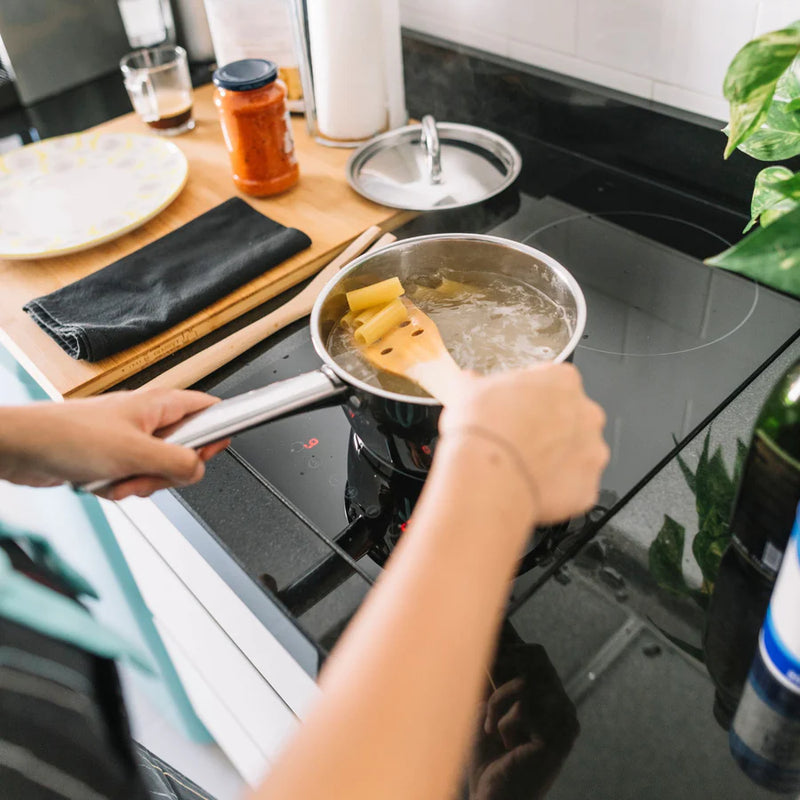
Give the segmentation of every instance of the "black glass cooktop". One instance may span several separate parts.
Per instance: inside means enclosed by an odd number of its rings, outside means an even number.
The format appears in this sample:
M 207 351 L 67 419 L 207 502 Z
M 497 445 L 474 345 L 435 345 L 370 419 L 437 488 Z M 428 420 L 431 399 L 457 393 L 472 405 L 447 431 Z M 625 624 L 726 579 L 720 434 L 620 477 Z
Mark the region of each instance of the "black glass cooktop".
M 517 687 L 508 699 L 533 715 L 550 710 L 532 723 L 568 760 L 548 797 L 583 798 L 589 786 L 601 798 L 764 797 L 740 772 L 728 754 L 727 739 L 712 715 L 714 691 L 703 664 L 666 639 L 643 611 L 658 591 L 645 565 L 633 565 L 627 577 L 605 565 L 598 540 L 580 550 L 646 482 L 798 336 L 800 302 L 740 277 L 706 267 L 701 261 L 739 237 L 745 216 L 520 136 L 525 168 L 517 187 L 482 207 L 421 217 L 398 232 L 402 236 L 469 230 L 522 241 L 555 257 L 576 277 L 587 299 L 588 323 L 574 358 L 589 394 L 605 408 L 611 454 L 598 506 L 585 517 L 536 534 L 519 570 L 492 675 L 495 686 Z M 209 464 L 209 479 L 225 472 L 225 487 L 236 487 L 237 496 L 208 501 L 208 485 L 180 490 L 185 503 L 202 506 L 206 534 L 191 533 L 194 542 L 219 564 L 235 563 L 250 582 L 232 582 L 243 597 L 258 585 L 323 657 L 377 578 L 413 507 L 422 482 L 386 473 L 355 438 L 341 407 L 303 413 L 236 436 L 229 453 Z M 304 321 L 274 336 L 224 378 L 203 386 L 225 398 L 314 369 L 320 364 Z M 504 771 L 492 798 L 532 797 L 553 776 L 528 763 Z M 495 737 L 479 735 L 470 768 L 473 796 L 486 769 L 497 770 L 507 753 Z M 689 618 L 666 601 L 676 619 L 696 631 L 703 625 L 700 611 Z M 298 659 L 313 675 L 320 664 L 300 646 Z M 646 576 L 637 588 L 629 576 Z
M 605 408 L 608 418 L 605 434 L 613 455 L 602 479 L 604 510 L 609 515 L 674 452 L 676 448 L 734 395 L 762 365 L 796 335 L 800 322 L 800 303 L 735 275 L 706 267 L 699 259 L 725 248 L 727 239 L 692 218 L 644 210 L 633 195 L 627 200 L 633 210 L 587 212 L 555 196 L 535 197 L 521 193 L 509 218 L 486 232 L 526 243 L 555 257 L 573 273 L 587 298 L 588 320 L 583 339 L 574 355 L 589 394 Z M 354 455 L 359 449 L 341 408 L 307 412 L 236 436 L 232 452 L 259 480 L 282 497 L 298 516 L 326 537 L 336 539 L 359 513 L 368 519 L 382 518 L 385 510 L 354 473 Z M 227 397 L 317 368 L 320 364 L 304 324 L 300 326 L 214 390 Z M 409 515 L 418 486 L 412 485 L 383 493 L 398 526 Z M 598 188 L 612 180 L 597 169 Z M 374 574 L 374 563 L 360 563 L 366 574 Z M 362 472 L 376 472 L 366 455 Z
M 399 231 L 400 237 L 464 230 L 500 236 L 525 243 L 555 257 L 575 276 L 587 299 L 588 319 L 583 338 L 573 356 L 589 393 L 606 411 L 611 460 L 604 474 L 599 506 L 589 516 L 551 530 L 538 532 L 523 562 L 513 596 L 512 610 L 520 607 L 561 563 L 584 543 L 668 460 L 797 335 L 800 324 L 800 302 L 740 276 L 706 267 L 701 260 L 722 250 L 739 235 L 745 219 L 718 206 L 537 141 L 519 137 L 525 168 L 516 186 L 485 204 L 459 211 L 422 215 Z M 352 434 L 343 408 L 306 412 L 236 435 L 230 453 L 251 484 L 261 486 L 271 505 L 278 501 L 293 533 L 285 543 L 255 546 L 250 535 L 225 543 L 260 584 L 274 590 L 296 616 L 311 609 L 348 581 L 360 580 L 359 598 L 377 575 L 412 510 L 422 482 L 384 474 Z M 253 351 L 248 362 L 206 388 L 225 398 L 317 368 L 321 363 L 312 346 L 306 322 L 298 322 Z M 290 535 L 267 523 L 261 535 L 270 541 Z M 537 576 L 541 566 L 547 567 L 543 580 Z

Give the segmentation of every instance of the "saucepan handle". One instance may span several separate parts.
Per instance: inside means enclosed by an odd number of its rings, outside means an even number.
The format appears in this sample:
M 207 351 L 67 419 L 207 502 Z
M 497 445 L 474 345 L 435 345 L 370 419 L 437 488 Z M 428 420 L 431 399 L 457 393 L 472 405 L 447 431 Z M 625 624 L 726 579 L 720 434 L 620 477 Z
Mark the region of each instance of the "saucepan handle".
M 267 422 L 291 415 L 302 410 L 333 405 L 341 401 L 347 393 L 349 387 L 324 365 L 318 370 L 266 386 L 222 401 L 190 416 L 170 428 L 157 432 L 165 441 L 193 448 L 198 448 Z M 100 480 L 75 487 L 81 491 L 92 492 L 109 486 L 112 481 Z
M 347 385 L 325 366 L 318 370 L 266 386 L 222 401 L 187 418 L 171 428 L 164 439 L 169 442 L 195 448 L 211 443 L 267 422 L 291 415 L 302 410 L 341 400 L 347 391 Z

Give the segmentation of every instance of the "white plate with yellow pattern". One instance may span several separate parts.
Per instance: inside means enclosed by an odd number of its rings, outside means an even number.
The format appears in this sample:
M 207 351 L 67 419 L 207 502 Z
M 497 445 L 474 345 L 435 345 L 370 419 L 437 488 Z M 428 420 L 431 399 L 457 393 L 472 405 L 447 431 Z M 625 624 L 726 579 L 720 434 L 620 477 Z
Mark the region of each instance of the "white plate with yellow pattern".
M 26 146 L 0 157 L 0 259 L 31 259 L 60 255 L 85 249 L 118 237 L 142 225 L 166 208 L 182 190 L 188 176 L 188 162 L 177 145 L 154 136 L 89 132 L 59 137 Z

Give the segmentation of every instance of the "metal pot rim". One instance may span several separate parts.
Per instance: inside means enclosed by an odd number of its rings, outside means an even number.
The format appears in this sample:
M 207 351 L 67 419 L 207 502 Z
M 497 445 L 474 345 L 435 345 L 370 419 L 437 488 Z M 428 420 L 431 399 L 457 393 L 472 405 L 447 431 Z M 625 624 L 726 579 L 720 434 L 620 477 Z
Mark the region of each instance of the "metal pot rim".
M 337 285 L 351 273 L 358 269 L 366 262 L 393 249 L 397 249 L 419 242 L 437 240 L 477 241 L 494 244 L 526 254 L 545 264 L 556 273 L 569 289 L 575 300 L 577 315 L 573 334 L 566 345 L 550 363 L 564 362 L 576 349 L 585 328 L 587 313 L 585 298 L 581 289 L 573 275 L 562 265 L 552 257 L 541 251 L 516 241 L 491 235 L 467 233 L 447 233 L 426 235 L 399 240 L 373 253 L 366 253 L 355 259 L 331 278 L 321 291 L 313 306 L 310 321 L 312 343 L 317 353 L 331 370 L 345 383 L 360 390 L 393 401 L 433 407 L 442 405 L 437 399 L 395 393 L 368 384 L 354 377 L 340 366 L 329 354 L 318 333 L 321 309 L 326 299 Z

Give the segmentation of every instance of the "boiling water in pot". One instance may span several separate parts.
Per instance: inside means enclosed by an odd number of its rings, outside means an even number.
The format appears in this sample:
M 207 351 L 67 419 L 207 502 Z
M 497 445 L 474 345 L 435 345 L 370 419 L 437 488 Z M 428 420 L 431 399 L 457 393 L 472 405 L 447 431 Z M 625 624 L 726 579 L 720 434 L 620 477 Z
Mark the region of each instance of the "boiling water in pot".
M 480 273 L 461 273 L 444 271 L 404 279 L 403 283 L 407 296 L 433 320 L 454 360 L 463 368 L 487 374 L 523 367 L 552 359 L 564 349 L 572 335 L 572 326 L 563 308 L 539 290 L 523 282 L 504 275 Z M 371 385 L 395 392 L 418 396 L 427 396 L 425 391 L 405 379 L 379 371 L 360 356 L 350 328 L 341 324 L 334 327 L 327 341 L 327 350 L 334 360 L 354 377 Z

